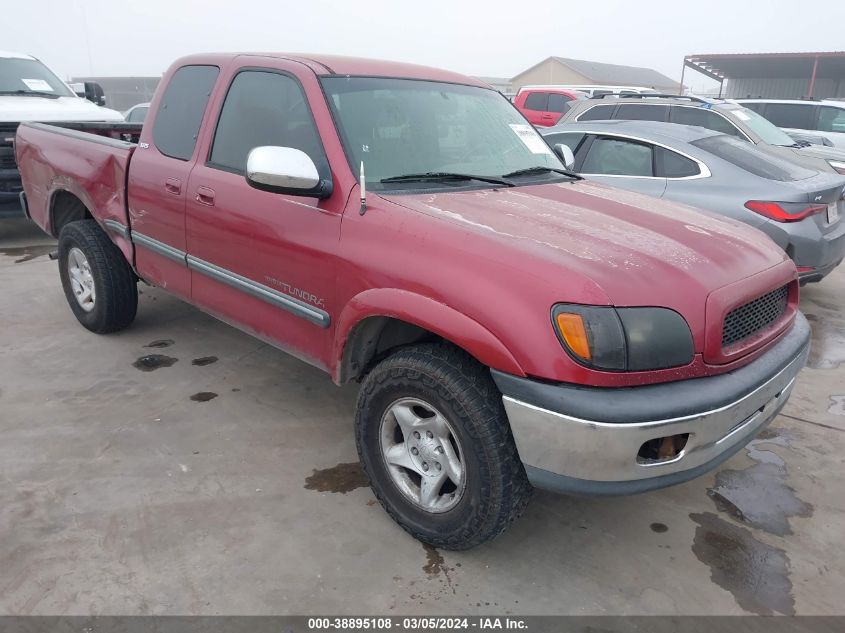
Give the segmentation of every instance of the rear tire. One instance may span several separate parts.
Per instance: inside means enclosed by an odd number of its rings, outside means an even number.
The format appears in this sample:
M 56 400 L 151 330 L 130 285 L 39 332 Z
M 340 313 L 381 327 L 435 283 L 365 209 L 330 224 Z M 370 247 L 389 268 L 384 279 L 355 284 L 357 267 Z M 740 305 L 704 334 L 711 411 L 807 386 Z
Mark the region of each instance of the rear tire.
M 356 412 L 356 441 L 360 458 L 376 497 L 391 517 L 415 538 L 437 547 L 454 550 L 468 549 L 492 539 L 507 529 L 522 512 L 530 499 L 532 490 L 517 452 L 499 393 L 487 369 L 462 351 L 444 344 L 423 344 L 401 349 L 378 364 L 363 381 Z
M 136 278 L 123 254 L 94 221 L 89 219 L 71 222 L 63 227 L 59 236 L 59 268 L 62 285 L 69 305 L 79 322 L 92 332 L 103 334 L 117 331 L 125 328 L 133 321 L 136 314 L 138 298 Z

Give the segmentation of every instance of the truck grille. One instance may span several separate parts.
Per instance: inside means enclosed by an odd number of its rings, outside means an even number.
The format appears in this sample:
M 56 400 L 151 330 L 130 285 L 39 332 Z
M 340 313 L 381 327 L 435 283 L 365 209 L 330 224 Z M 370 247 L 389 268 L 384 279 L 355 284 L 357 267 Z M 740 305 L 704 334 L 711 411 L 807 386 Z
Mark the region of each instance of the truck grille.
M 6 139 L 13 139 L 15 135 L 18 123 L 0 123 L 0 169 L 14 169 L 16 166 L 13 149 L 12 141 Z
M 11 147 L 5 147 L 0 144 L 0 169 L 14 169 L 16 165 L 15 159 L 13 151 Z
M 722 347 L 727 347 L 767 328 L 777 321 L 785 312 L 788 301 L 788 286 L 783 286 L 775 290 L 730 311 L 725 318 L 722 337 Z

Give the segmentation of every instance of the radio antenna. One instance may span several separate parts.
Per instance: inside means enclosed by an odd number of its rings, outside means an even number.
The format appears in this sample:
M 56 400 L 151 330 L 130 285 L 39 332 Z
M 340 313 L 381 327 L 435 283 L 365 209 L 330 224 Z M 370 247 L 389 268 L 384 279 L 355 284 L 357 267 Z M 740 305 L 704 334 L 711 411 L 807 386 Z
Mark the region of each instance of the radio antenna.
M 361 161 L 360 166 L 359 187 L 360 185 L 360 204 L 359 215 L 363 216 L 367 210 L 366 203 L 366 185 L 364 163 L 365 162 Z

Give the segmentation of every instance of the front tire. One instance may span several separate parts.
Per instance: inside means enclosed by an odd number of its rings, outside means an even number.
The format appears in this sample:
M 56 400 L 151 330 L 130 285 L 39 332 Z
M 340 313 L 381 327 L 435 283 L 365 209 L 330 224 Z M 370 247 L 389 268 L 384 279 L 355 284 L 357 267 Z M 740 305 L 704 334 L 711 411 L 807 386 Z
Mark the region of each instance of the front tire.
M 445 549 L 459 550 L 474 547 L 499 535 L 521 514 L 530 499 L 532 490 L 518 456 L 501 399 L 487 369 L 462 351 L 443 344 L 425 344 L 401 349 L 378 364 L 365 379 L 359 394 L 356 416 L 356 441 L 360 458 L 377 499 L 396 522 L 418 540 Z
M 113 332 L 126 328 L 133 321 L 136 314 L 138 298 L 136 279 L 132 270 L 121 252 L 94 220 L 82 220 L 69 223 L 62 228 L 59 238 L 59 266 L 61 281 L 68 304 L 79 322 L 90 331 L 101 334 Z

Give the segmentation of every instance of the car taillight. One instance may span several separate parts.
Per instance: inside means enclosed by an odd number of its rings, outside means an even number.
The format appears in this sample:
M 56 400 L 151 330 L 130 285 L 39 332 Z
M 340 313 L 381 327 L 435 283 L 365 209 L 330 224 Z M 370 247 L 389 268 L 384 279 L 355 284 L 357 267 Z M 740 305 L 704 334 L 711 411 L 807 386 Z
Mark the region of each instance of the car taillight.
M 778 222 L 788 223 L 800 221 L 812 215 L 827 211 L 827 204 L 821 204 L 762 201 L 752 200 L 745 203 L 745 207 L 752 211 Z

